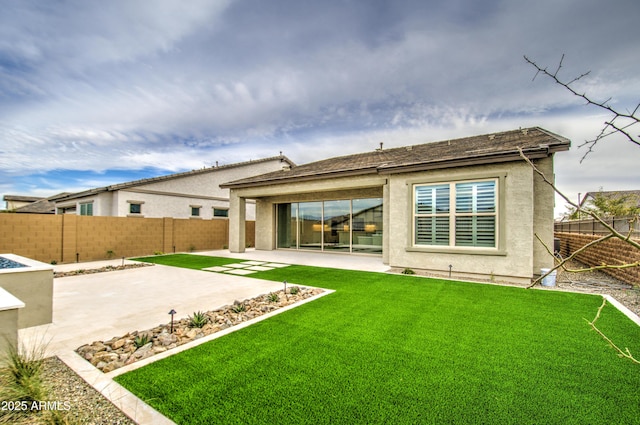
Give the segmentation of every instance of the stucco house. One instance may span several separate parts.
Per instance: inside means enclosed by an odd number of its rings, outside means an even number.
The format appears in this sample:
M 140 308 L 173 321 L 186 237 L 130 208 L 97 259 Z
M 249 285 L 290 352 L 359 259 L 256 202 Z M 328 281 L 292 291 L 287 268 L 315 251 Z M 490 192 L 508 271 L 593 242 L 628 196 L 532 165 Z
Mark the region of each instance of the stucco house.
M 55 200 L 55 209 L 57 214 L 68 214 L 102 216 L 163 218 L 164 217 L 202 219 L 227 218 L 229 208 L 229 190 L 218 187 L 220 183 L 275 171 L 295 165 L 290 159 L 281 154 L 278 156 L 219 166 L 209 167 L 197 170 L 122 183 L 71 194 Z M 255 215 L 255 205 L 250 202 L 247 206 L 247 215 L 251 220 Z
M 21 195 L 15 195 L 7 194 L 3 196 L 3 201 L 5 201 L 5 211 L 13 211 L 19 208 L 26 206 L 43 199 L 42 197 L 25 196 Z
M 225 183 L 220 186 L 230 190 L 230 251 L 244 252 L 245 207 L 249 200 L 256 200 L 256 250 L 302 250 L 380 255 L 383 263 L 393 267 L 420 269 L 460 278 L 481 278 L 526 283 L 543 268 L 552 266 L 552 259 L 535 235 L 553 247 L 553 224 L 554 192 L 520 156 L 520 148 L 548 178 L 553 178 L 553 154 L 570 149 L 570 140 L 537 127 L 390 149 L 380 148 L 369 152 L 332 158 Z

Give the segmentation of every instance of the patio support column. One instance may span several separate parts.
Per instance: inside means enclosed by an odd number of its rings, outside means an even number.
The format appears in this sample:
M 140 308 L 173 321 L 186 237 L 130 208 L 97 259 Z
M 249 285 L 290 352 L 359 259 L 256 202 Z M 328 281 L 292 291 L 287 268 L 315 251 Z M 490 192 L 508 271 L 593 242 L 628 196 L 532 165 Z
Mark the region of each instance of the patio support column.
M 246 199 L 239 197 L 235 190 L 231 189 L 230 191 L 229 220 L 229 248 L 230 252 L 239 253 L 245 252 L 246 238 Z
M 388 265 L 389 263 L 389 251 L 390 217 L 390 198 L 389 179 L 387 179 L 386 183 L 382 186 L 383 190 L 383 201 L 382 205 L 383 211 L 383 225 L 382 248 L 382 263 Z

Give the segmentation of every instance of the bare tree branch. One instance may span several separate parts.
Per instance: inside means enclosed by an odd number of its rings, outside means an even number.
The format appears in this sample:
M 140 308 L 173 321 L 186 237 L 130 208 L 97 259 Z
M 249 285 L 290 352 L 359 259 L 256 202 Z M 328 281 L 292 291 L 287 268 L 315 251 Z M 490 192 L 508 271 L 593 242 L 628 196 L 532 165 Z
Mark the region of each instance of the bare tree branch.
M 596 327 L 595 323 L 599 318 L 602 311 L 606 304 L 606 298 L 603 297 L 603 301 L 601 305 L 597 311 L 595 318 L 591 321 L 585 319 L 583 320 L 587 321 L 592 328 L 594 330 L 613 348 L 617 351 L 619 356 L 630 360 L 636 364 L 640 364 L 640 361 L 635 358 L 630 351 L 626 346 L 624 351 L 618 347 L 615 343 Z
M 622 234 L 616 230 L 599 216 L 597 213 L 583 208 L 571 200 L 555 186 L 556 185 L 546 177 L 543 172 L 539 170 L 531 160 L 526 156 L 521 148 L 518 148 L 520 155 L 544 181 L 546 183 L 552 187 L 554 191 L 558 194 L 569 204 L 585 215 L 588 215 L 592 217 L 602 225 L 610 233 L 609 237 L 615 237 L 628 243 L 637 249 L 640 249 L 640 243 L 628 237 L 630 236 Z
M 595 101 L 585 93 L 579 92 L 571 86 L 591 73 L 589 71 L 567 81 L 563 81 L 559 76 L 564 60 L 564 54 L 563 54 L 555 71 L 551 72 L 544 68 L 540 67 L 536 62 L 524 56 L 525 61 L 534 67 L 537 71 L 533 78 L 534 81 L 537 76 L 541 74 L 550 78 L 557 84 L 563 87 L 576 96 L 584 100 L 588 104 L 603 109 L 613 115 L 613 118 L 605 122 L 603 128 L 596 138 L 586 141 L 578 147 L 587 146 L 587 151 L 581 159 L 581 162 L 593 151 L 598 142 L 610 136 L 618 133 L 624 136 L 627 140 L 640 147 L 640 140 L 638 135 L 633 135 L 629 130 L 630 127 L 639 123 L 640 119 L 637 114 L 640 109 L 640 102 L 634 107 L 633 111 L 624 113 L 615 109 L 609 105 L 611 98 L 601 101 Z M 621 124 L 615 121 L 623 121 Z

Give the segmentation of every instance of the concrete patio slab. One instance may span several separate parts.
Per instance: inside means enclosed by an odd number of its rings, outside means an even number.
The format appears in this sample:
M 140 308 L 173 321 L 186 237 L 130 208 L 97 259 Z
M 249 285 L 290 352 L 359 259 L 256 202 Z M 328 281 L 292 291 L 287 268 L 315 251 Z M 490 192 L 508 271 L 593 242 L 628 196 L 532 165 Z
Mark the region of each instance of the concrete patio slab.
M 212 267 L 204 268 L 202 270 L 206 271 L 217 272 L 223 272 L 227 271 L 232 270 L 232 268 L 220 266 L 216 266 Z
M 277 263 L 304 265 L 353 270 L 383 272 L 388 271 L 390 267 L 384 264 L 381 256 L 360 254 L 336 253 L 287 250 L 276 250 L 268 251 L 249 248 L 243 253 L 233 253 L 226 250 L 205 251 L 193 253 L 199 255 L 206 255 L 252 261 L 261 261 Z
M 243 276 L 251 274 L 258 272 L 254 270 L 240 269 L 232 269 L 224 273 L 229 274 L 237 275 L 242 276 Z
M 275 268 L 263 266 L 250 266 L 245 269 L 245 270 L 260 271 L 265 271 L 272 270 Z
M 282 268 L 290 266 L 289 264 L 273 263 L 264 263 L 263 266 L 267 267 L 278 268 Z
M 214 310 L 224 305 L 280 289 L 281 283 L 254 279 L 247 279 L 231 275 L 157 265 L 147 267 L 94 274 L 80 275 L 54 279 L 53 307 L 53 324 L 28 328 L 20 331 L 20 339 L 27 342 L 31 340 L 50 340 L 48 349 L 52 354 L 67 349 L 73 350 L 83 344 L 123 335 L 131 331 L 148 329 L 170 321 L 169 311 L 174 308 L 177 312 L 176 319 L 187 317 L 195 311 Z
M 230 263 L 232 264 L 228 264 L 224 265 L 227 267 L 236 268 L 244 268 L 249 266 L 251 264 L 241 263 Z

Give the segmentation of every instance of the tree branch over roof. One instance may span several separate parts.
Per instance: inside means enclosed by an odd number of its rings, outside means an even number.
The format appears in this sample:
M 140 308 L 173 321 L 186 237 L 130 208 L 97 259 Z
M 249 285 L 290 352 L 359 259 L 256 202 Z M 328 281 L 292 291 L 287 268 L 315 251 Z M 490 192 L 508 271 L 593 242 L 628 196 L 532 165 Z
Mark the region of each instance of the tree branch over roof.
M 630 131 L 631 127 L 639 123 L 640 119 L 637 114 L 640 109 L 640 102 L 630 111 L 622 112 L 609 105 L 611 98 L 601 101 L 596 101 L 586 94 L 575 89 L 572 85 L 590 74 L 590 70 L 568 81 L 563 80 L 559 75 L 563 65 L 564 55 L 563 54 L 555 71 L 550 71 L 546 68 L 541 67 L 536 62 L 525 55 L 524 59 L 537 70 L 532 80 L 534 80 L 541 74 L 552 79 L 557 84 L 563 87 L 576 96 L 584 100 L 586 104 L 600 108 L 612 114 L 612 118 L 604 123 L 604 125 L 599 134 L 593 139 L 586 141 L 578 147 L 586 146 L 587 150 L 581 159 L 581 162 L 592 152 L 598 142 L 614 134 L 621 134 L 630 142 L 640 147 L 640 135 L 635 135 Z

